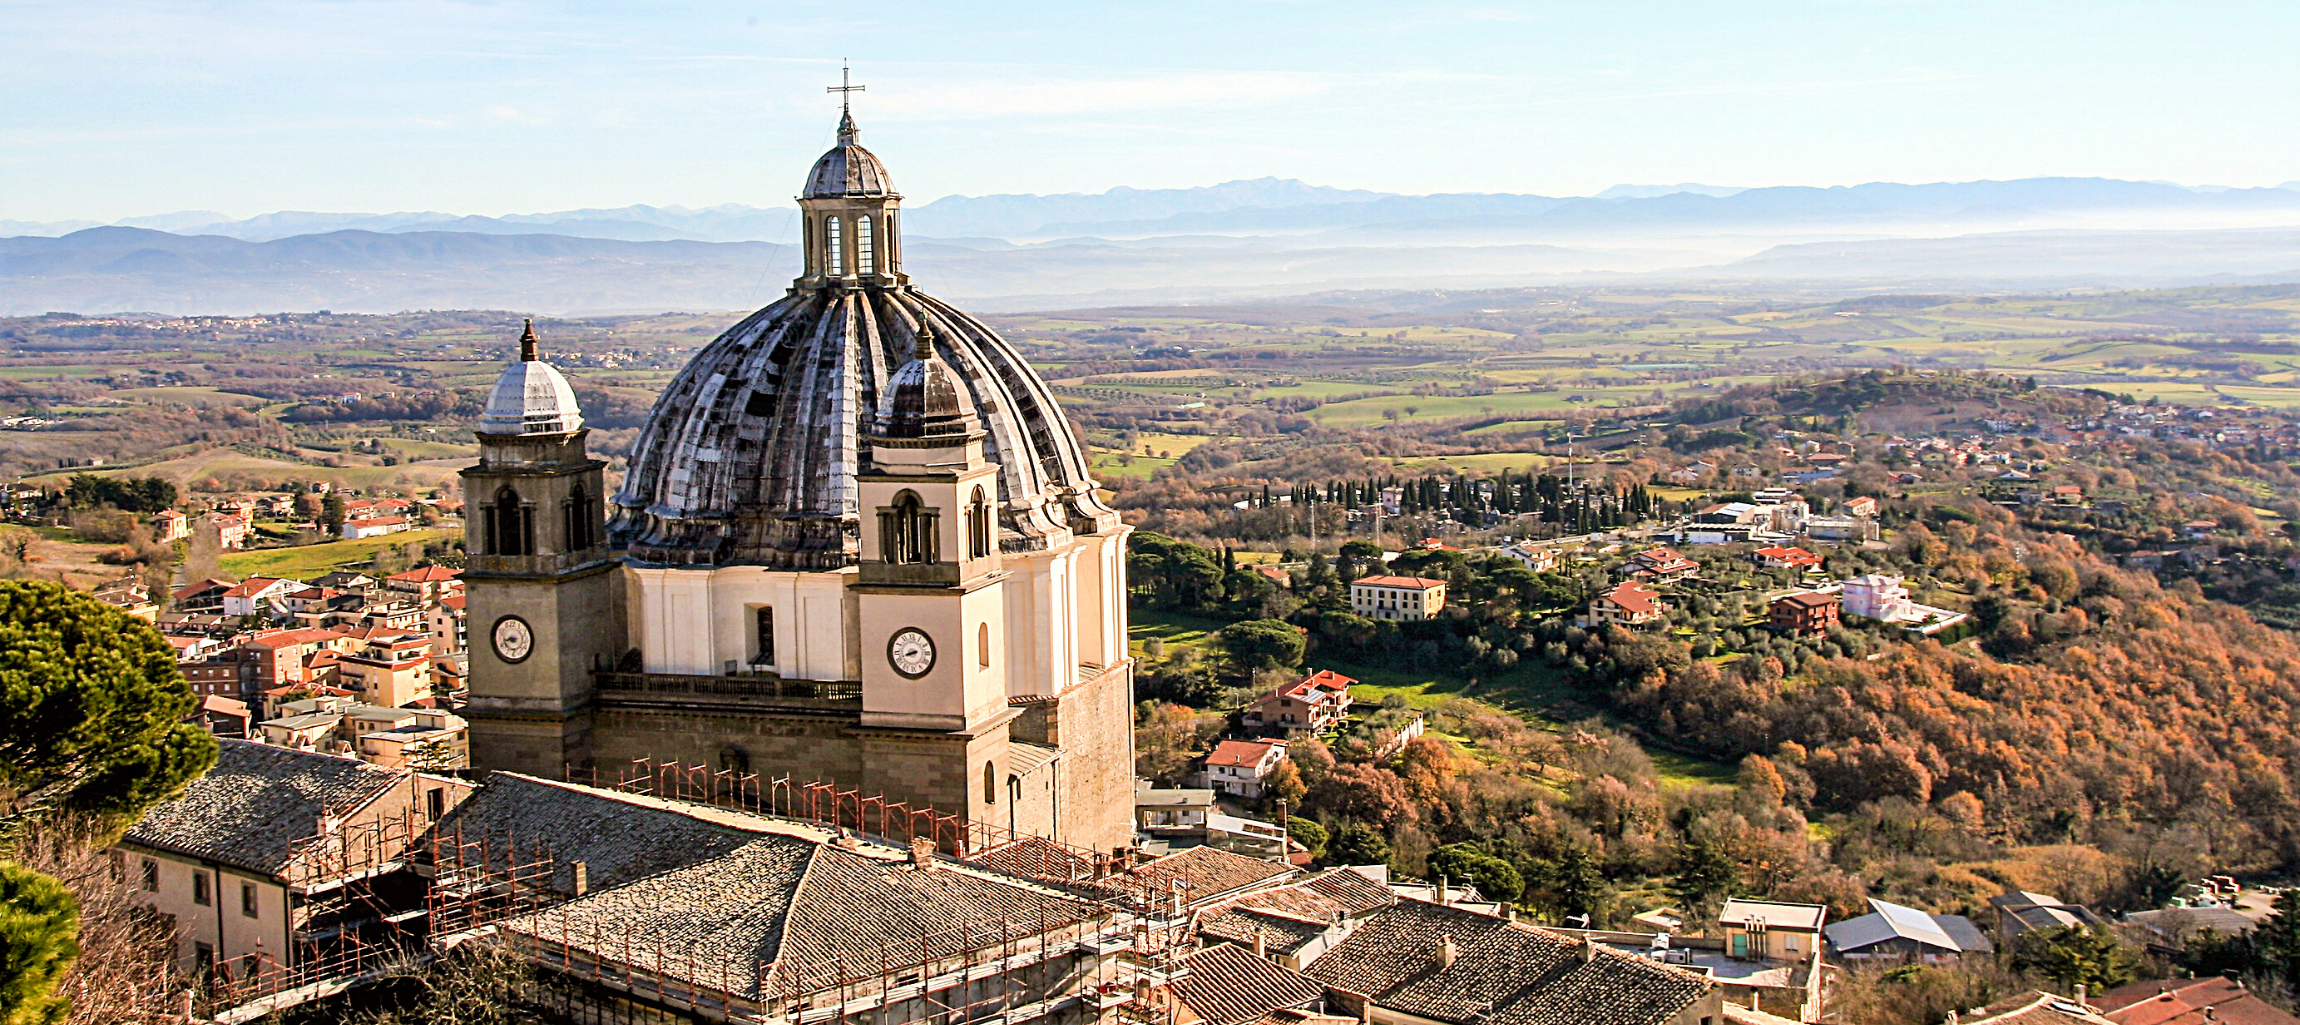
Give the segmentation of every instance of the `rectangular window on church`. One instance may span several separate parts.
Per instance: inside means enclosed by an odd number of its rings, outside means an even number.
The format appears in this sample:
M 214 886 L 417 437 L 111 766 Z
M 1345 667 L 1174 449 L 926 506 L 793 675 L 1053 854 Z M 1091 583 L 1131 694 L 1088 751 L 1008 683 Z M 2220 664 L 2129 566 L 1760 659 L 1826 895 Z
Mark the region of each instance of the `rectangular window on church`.
M 756 631 L 755 653 L 753 663 L 761 666 L 772 665 L 775 661 L 774 615 L 772 607 L 759 607 L 755 609 Z

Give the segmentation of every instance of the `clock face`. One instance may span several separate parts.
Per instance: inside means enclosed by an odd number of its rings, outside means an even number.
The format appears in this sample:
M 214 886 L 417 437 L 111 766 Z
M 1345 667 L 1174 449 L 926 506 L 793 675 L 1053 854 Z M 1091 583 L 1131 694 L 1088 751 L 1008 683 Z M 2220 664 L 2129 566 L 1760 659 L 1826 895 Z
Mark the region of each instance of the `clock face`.
M 914 679 L 925 675 L 933 666 L 935 659 L 935 651 L 933 643 L 926 633 L 916 628 L 904 628 L 893 635 L 889 642 L 888 656 L 891 665 L 901 675 Z
M 495 653 L 503 662 L 514 663 L 521 662 L 532 653 L 534 641 L 531 628 L 524 620 L 516 616 L 505 616 L 497 621 L 492 632 L 492 641 Z

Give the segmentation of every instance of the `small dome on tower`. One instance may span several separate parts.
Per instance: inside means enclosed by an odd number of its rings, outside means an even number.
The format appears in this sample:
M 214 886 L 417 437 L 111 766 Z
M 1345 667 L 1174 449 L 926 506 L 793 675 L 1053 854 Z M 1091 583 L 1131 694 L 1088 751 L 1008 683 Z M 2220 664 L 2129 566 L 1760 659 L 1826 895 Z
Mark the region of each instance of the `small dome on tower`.
M 878 436 L 897 439 L 948 438 L 955 441 L 979 432 L 980 426 L 968 387 L 957 372 L 936 353 L 931 327 L 922 324 L 917 336 L 913 360 L 897 368 L 888 378 L 878 414 Z
M 890 177 L 879 159 L 859 144 L 857 128 L 850 114 L 843 114 L 839 126 L 837 144 L 819 158 L 811 171 L 801 199 L 839 198 L 886 198 L 895 196 Z
M 582 417 L 573 389 L 558 370 L 542 360 L 530 319 L 520 340 L 521 358 L 503 371 L 491 393 L 477 429 L 480 434 L 509 435 L 574 432 L 582 427 Z

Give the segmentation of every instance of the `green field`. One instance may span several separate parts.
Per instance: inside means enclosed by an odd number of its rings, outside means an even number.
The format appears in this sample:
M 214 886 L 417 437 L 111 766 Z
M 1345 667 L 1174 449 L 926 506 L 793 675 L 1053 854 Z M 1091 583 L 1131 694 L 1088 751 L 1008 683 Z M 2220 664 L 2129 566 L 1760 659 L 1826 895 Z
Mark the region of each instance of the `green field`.
M 1394 694 L 1416 709 L 1433 709 L 1449 698 L 1470 698 L 1511 711 L 1537 727 L 1555 732 L 1572 722 L 1604 714 L 1571 686 L 1560 671 L 1539 663 L 1523 663 L 1509 672 L 1471 680 L 1432 669 L 1370 664 L 1313 653 L 1305 668 L 1329 669 L 1358 681 L 1350 690 L 1359 702 L 1378 703 Z M 1131 613 L 1130 650 L 1138 658 L 1144 658 L 1142 642 L 1154 637 L 1163 641 L 1169 654 L 1182 646 L 1199 647 L 1201 657 L 1216 657 L 1210 649 L 1211 636 L 1224 625 L 1221 621 L 1178 613 L 1137 610 Z M 1735 770 L 1730 766 L 1649 746 L 1644 747 L 1666 783 L 1678 786 L 1729 781 Z
M 357 568 L 369 565 L 380 550 L 408 544 L 420 545 L 443 538 L 448 532 L 440 529 L 429 529 L 355 540 L 340 540 L 298 547 L 252 550 L 224 555 L 218 562 L 226 573 L 240 577 L 259 576 L 307 579 L 341 568 Z
M 144 463 L 60 471 L 27 478 L 30 482 L 52 486 L 60 485 L 75 473 L 93 473 L 104 476 L 163 477 L 188 490 L 192 483 L 211 477 L 224 478 L 236 475 L 271 482 L 327 481 L 338 487 L 362 489 L 386 487 L 438 487 L 454 483 L 457 467 L 450 465 L 407 463 L 389 467 L 378 465 L 351 465 L 336 467 L 253 456 L 227 449 L 213 449 L 193 454 Z

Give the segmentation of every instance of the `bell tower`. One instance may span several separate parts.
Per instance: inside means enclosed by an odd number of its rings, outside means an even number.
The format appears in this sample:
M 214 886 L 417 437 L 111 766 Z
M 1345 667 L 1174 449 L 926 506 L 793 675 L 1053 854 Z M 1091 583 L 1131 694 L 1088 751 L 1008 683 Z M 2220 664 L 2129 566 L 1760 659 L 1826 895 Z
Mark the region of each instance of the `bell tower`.
M 999 467 L 984 456 L 984 432 L 965 384 L 936 351 L 932 325 L 922 318 L 916 330 L 913 359 L 890 375 L 857 484 L 861 531 L 857 584 L 863 706 L 859 730 L 880 753 L 863 763 L 886 777 L 869 783 L 942 808 L 967 807 L 973 817 L 1005 821 L 1008 729 L 1017 714 L 1009 706 L 1004 674 L 1005 604 L 995 509 Z
M 543 359 L 530 321 L 520 340 L 520 358 L 500 375 L 475 434 L 481 450 L 478 463 L 461 471 L 465 497 L 467 563 L 465 574 L 469 650 L 470 701 L 463 714 L 470 721 L 473 765 L 558 778 L 568 766 L 590 762 L 589 726 L 593 669 L 618 657 L 625 648 L 620 581 L 604 532 L 603 462 L 589 457 L 580 408 L 566 379 Z

